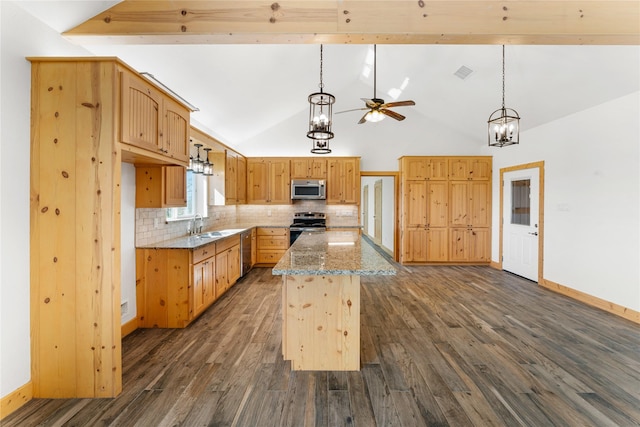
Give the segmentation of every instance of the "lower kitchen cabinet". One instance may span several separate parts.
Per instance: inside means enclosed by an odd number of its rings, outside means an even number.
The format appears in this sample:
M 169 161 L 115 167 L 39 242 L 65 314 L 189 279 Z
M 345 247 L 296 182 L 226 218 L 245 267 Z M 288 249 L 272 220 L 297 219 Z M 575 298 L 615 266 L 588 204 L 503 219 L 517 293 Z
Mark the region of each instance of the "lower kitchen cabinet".
M 142 328 L 184 328 L 210 306 L 240 278 L 240 238 L 238 234 L 194 249 L 177 249 L 153 248 L 136 250 L 136 293 L 138 320 L 138 326 Z
M 288 228 L 282 227 L 259 227 L 257 230 L 257 260 L 256 264 L 264 266 L 274 266 L 289 248 L 289 232 Z
M 222 296 L 240 277 L 240 239 L 238 235 L 231 238 L 226 239 L 218 245 L 215 258 L 216 265 L 215 282 L 216 299 Z

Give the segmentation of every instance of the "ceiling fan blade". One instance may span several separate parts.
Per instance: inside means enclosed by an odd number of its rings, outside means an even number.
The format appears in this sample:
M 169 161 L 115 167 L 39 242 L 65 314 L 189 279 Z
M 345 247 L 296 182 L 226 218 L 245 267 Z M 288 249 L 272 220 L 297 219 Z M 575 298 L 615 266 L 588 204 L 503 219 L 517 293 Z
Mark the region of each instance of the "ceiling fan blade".
M 379 111 L 381 113 L 395 119 L 399 121 L 401 121 L 405 119 L 405 116 L 402 115 L 391 110 L 381 108 Z
M 386 108 L 391 107 L 406 106 L 410 106 L 415 105 L 415 102 L 412 100 L 408 100 L 404 101 L 390 102 L 382 105 L 382 107 Z
M 337 114 L 344 113 L 348 112 L 364 110 L 368 110 L 369 108 L 364 107 L 362 108 L 358 108 L 352 109 L 336 112 L 334 113 Z
M 358 123 L 358 124 L 362 124 L 366 122 L 367 121 L 366 118 L 367 114 L 369 114 L 369 110 L 360 120 Z

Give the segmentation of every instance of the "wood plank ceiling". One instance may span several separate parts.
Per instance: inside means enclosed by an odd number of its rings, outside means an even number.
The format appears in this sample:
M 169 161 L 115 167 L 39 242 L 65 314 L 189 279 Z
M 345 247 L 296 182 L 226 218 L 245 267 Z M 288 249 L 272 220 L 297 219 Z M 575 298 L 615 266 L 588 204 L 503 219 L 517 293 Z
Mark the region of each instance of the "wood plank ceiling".
M 595 45 L 640 45 L 640 2 L 633 0 L 612 1 L 606 0 L 580 1 L 548 0 L 497 1 L 489 0 L 473 1 L 385 0 L 375 1 L 355 0 L 279 1 L 271 3 L 257 1 L 187 0 L 125 0 L 63 34 L 79 43 L 100 43 L 106 40 L 110 43 L 163 44 L 274 44 L 310 43 L 383 44 L 464 44 Z

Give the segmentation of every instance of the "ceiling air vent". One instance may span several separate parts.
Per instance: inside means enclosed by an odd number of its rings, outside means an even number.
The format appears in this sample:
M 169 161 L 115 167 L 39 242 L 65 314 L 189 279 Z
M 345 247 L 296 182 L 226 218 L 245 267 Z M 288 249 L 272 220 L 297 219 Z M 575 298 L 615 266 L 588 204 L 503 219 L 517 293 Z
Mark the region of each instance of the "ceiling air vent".
M 463 80 L 467 78 L 472 72 L 473 74 L 473 70 L 463 65 L 453 74 Z

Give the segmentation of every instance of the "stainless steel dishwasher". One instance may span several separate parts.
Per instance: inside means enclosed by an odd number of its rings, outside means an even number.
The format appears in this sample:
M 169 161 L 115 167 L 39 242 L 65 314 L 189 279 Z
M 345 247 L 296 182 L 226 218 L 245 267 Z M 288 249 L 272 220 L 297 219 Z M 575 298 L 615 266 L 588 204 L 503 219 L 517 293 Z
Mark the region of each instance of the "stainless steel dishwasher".
M 251 268 L 252 236 L 251 228 L 241 233 L 241 243 L 240 247 L 241 251 L 241 277 L 248 273 Z

